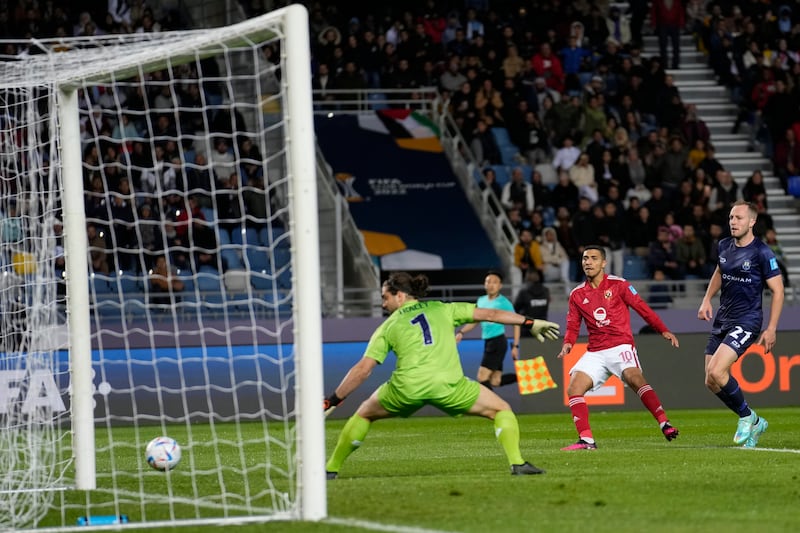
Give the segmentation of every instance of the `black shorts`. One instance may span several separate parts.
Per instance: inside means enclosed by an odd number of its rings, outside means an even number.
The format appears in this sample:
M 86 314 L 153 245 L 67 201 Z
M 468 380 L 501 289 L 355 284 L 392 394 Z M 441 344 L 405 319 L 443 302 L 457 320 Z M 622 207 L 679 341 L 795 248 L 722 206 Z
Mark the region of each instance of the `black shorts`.
M 482 358 L 481 366 L 494 371 L 502 371 L 503 363 L 507 349 L 507 339 L 505 335 L 502 335 L 485 340 L 483 360 Z

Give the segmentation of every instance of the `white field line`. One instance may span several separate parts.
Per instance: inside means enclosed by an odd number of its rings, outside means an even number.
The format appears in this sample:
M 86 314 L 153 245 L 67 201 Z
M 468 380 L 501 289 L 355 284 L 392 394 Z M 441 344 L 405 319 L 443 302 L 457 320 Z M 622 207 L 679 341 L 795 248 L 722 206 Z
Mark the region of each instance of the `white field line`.
M 790 449 L 782 448 L 784 449 L 770 448 L 758 448 L 760 447 L 752 448 L 746 448 L 742 447 L 737 449 L 752 451 L 770 452 L 785 453 L 789 453 L 800 454 L 800 450 L 796 449 Z
M 398 533 L 449 533 L 446 531 L 410 526 L 394 525 L 355 519 L 329 517 L 322 522 L 351 527 L 358 527 L 364 529 L 375 531 Z

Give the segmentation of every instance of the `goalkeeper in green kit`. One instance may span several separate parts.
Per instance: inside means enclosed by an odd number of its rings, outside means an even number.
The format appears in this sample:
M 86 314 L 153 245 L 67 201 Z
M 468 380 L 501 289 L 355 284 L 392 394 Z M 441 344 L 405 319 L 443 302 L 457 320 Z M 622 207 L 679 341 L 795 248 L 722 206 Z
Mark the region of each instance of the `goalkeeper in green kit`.
M 431 405 L 452 416 L 466 414 L 486 417 L 494 421 L 495 433 L 509 461 L 512 475 L 540 474 L 545 472 L 522 458 L 519 446 L 519 429 L 516 417 L 508 403 L 489 389 L 466 377 L 463 372 L 453 332 L 455 327 L 471 322 L 488 321 L 531 328 L 535 337 L 541 341 L 546 337 L 555 340 L 559 334 L 559 325 L 548 321 L 531 319 L 509 311 L 476 307 L 475 303 L 445 303 L 438 301 L 419 301 L 427 293 L 428 279 L 423 275 L 413 277 L 406 272 L 393 273 L 382 285 L 382 307 L 391 314 L 373 333 L 362 359 L 352 367 L 336 389 L 324 400 L 323 407 L 328 414 L 368 378 L 375 366 L 384 362 L 389 352 L 393 351 L 397 358 L 396 367 L 390 378 L 359 406 L 358 410 L 346 423 L 326 467 L 328 479 L 335 479 L 345 459 L 361 445 L 373 421 L 396 416 L 407 417 L 426 405 Z

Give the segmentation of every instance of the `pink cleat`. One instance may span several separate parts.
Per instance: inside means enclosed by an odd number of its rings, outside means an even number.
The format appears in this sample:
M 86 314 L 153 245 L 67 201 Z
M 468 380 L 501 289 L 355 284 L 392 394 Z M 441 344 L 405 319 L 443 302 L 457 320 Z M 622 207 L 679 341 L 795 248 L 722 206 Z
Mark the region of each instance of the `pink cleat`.
M 671 441 L 678 437 L 679 433 L 678 429 L 672 426 L 667 422 L 661 429 L 663 434 L 668 441 Z
M 590 443 L 580 439 L 577 442 L 569 446 L 560 449 L 563 451 L 590 450 L 596 450 L 597 448 L 596 443 Z

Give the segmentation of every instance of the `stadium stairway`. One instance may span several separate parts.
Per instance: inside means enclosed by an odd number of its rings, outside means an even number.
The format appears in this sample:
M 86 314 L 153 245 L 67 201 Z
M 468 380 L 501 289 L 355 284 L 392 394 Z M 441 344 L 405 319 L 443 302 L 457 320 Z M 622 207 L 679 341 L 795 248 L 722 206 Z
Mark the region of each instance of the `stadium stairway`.
M 739 187 L 743 187 L 751 174 L 756 170 L 762 171 L 766 188 L 770 215 L 773 217 L 778 238 L 785 253 L 790 279 L 800 280 L 800 217 L 795 198 L 785 193 L 777 177 L 772 173 L 772 162 L 752 146 L 746 123 L 738 133 L 730 133 L 739 109 L 731 100 L 729 91 L 717 82 L 712 69 L 708 66 L 707 55 L 697 50 L 693 35 L 681 35 L 681 68 L 667 71 L 672 76 L 684 103 L 696 105 L 699 118 L 706 122 L 711 134 L 711 141 L 715 146 L 717 158 L 726 169 L 730 170 Z M 644 37 L 643 56 L 648 57 L 659 55 L 657 37 L 650 35 Z

